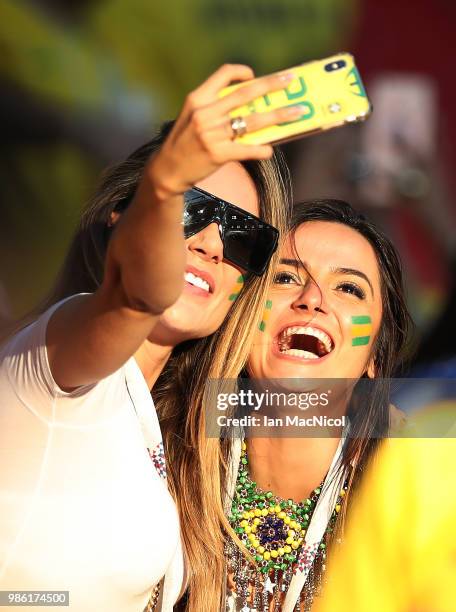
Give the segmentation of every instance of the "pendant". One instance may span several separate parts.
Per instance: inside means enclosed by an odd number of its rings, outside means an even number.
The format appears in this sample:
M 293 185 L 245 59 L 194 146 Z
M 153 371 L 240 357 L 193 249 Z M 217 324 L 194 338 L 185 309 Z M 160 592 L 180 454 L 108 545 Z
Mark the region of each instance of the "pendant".
M 321 487 L 314 490 L 309 498 L 302 502 L 296 503 L 292 499 L 284 500 L 275 496 L 269 491 L 261 491 L 250 478 L 248 470 L 248 461 L 245 442 L 243 443 L 235 493 L 229 520 L 234 530 L 255 561 L 258 571 L 266 575 L 273 571 L 284 571 L 296 562 L 303 544 L 306 531 L 321 491 Z
M 239 468 L 229 522 L 242 543 L 252 556 L 253 563 L 248 560 L 232 540 L 227 541 L 225 548 L 228 564 L 235 585 L 231 595 L 237 599 L 237 608 L 241 612 L 267 612 L 280 610 L 284 594 L 288 591 L 298 559 L 305 542 L 305 535 L 321 492 L 322 485 L 314 490 L 308 499 L 301 502 L 295 502 L 291 499 L 285 500 L 268 491 L 262 491 L 249 476 L 246 444 L 243 443 Z M 318 580 L 314 579 L 313 566 L 306 582 L 304 599 L 300 596 L 295 606 L 296 611 L 309 610 L 313 600 L 314 590 L 320 579 L 320 571 L 317 572 Z M 331 533 L 347 487 L 346 482 L 337 501 L 333 515 L 327 527 L 327 534 Z M 325 561 L 325 545 L 321 542 L 321 561 Z

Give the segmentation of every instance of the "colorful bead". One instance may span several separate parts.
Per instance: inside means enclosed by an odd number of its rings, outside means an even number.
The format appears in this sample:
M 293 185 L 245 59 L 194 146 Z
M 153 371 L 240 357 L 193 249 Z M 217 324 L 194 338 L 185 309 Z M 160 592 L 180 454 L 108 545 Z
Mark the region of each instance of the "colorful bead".
M 283 571 L 285 576 L 293 572 L 292 567 L 299 557 L 300 549 L 304 544 L 304 537 L 319 497 L 321 486 L 316 488 L 308 499 L 296 504 L 292 499 L 283 500 L 277 497 L 271 492 L 258 489 L 256 483 L 250 479 L 248 466 L 247 445 L 243 443 L 236 487 L 229 520 L 233 529 L 252 556 L 250 561 L 240 555 L 247 567 L 265 577 L 270 576 L 274 584 L 281 581 L 276 572 Z M 333 517 L 334 522 L 340 509 L 345 491 L 340 493 Z M 325 546 L 322 542 L 320 556 L 325 556 Z M 333 523 L 329 523 L 327 529 L 328 534 Z

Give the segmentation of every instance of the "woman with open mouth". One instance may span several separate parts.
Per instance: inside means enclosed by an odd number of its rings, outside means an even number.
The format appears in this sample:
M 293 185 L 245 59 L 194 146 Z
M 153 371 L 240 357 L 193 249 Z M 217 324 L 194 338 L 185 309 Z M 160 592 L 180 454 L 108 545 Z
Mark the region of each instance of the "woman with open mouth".
M 393 246 L 383 233 L 343 201 L 323 200 L 295 205 L 289 238 L 280 252 L 280 259 L 246 368 L 249 377 L 254 380 L 295 379 L 294 390 L 314 379 L 351 381 L 351 391 L 345 398 L 342 411 L 349 424 L 328 436 L 322 428 L 302 438 L 288 430 L 283 438 L 271 428 L 269 435 L 255 436 L 254 426 L 248 429 L 242 442 L 222 441 L 227 469 L 221 472 L 221 491 L 227 491 L 229 524 L 224 535 L 227 576 L 227 592 L 223 596 L 223 586 L 208 584 L 207 591 L 217 591 L 229 611 L 295 612 L 309 610 L 323 583 L 327 552 L 342 536 L 343 519 L 365 467 L 375 453 L 381 438 L 387 435 L 390 423 L 389 390 L 388 379 L 394 375 L 404 355 L 410 319 L 405 302 L 400 262 Z
M 213 349 L 214 333 L 242 343 L 229 362 L 239 371 L 255 322 L 260 315 L 268 281 L 267 266 L 274 252 L 286 208 L 287 192 L 271 147 L 239 144 L 235 136 L 299 117 L 302 109 L 295 107 L 255 116 L 247 120 L 230 120 L 228 112 L 267 92 L 284 88 L 293 75 L 284 74 L 258 79 L 220 100 L 217 93 L 229 83 L 254 77 L 250 67 L 226 64 L 189 95 L 177 121 L 164 127 L 158 136 L 106 174 L 96 196 L 85 211 L 53 295 L 0 349 L 0 454 L 0 590 L 52 591 L 69 590 L 70 606 L 76 612 L 137 612 L 146 609 L 171 610 L 183 586 L 183 563 L 176 506 L 166 486 L 166 471 L 161 433 L 150 391 L 164 369 L 158 393 L 168 386 L 167 362 L 188 364 L 204 378 L 221 367 L 222 351 Z M 167 396 L 177 402 L 181 391 L 177 385 Z M 184 506 L 190 490 L 178 492 Z

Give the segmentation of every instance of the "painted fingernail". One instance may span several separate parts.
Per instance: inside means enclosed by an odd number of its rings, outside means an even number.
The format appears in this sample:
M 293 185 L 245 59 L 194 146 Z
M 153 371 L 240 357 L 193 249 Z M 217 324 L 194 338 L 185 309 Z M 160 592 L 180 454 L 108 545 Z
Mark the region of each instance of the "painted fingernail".
M 278 76 L 279 80 L 283 82 L 288 82 L 292 81 L 295 77 L 295 75 L 293 72 L 289 72 L 287 73 L 283 73 Z
M 289 116 L 299 116 L 305 113 L 305 108 L 301 105 L 300 104 L 296 104 L 296 105 L 289 106 L 284 109 L 284 113 Z

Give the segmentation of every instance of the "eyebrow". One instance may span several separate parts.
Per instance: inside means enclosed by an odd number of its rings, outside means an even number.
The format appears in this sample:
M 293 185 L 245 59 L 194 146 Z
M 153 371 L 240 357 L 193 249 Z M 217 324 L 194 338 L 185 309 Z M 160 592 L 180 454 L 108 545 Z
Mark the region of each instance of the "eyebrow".
M 297 268 L 305 268 L 305 264 L 300 260 L 299 260 L 292 258 L 281 258 L 279 262 L 280 264 L 285 265 L 291 266 Z
M 357 276 L 365 280 L 368 283 L 373 297 L 374 295 L 374 290 L 371 282 L 367 275 L 363 272 L 356 269 L 343 267 L 341 268 L 330 268 L 331 273 L 339 274 L 352 275 Z M 279 264 L 291 266 L 296 268 L 307 269 L 307 265 L 306 263 L 294 258 L 281 258 Z
M 350 268 L 333 268 L 332 267 L 331 272 L 337 274 L 341 274 L 352 275 L 357 276 L 365 280 L 368 284 L 370 288 L 373 297 L 374 295 L 374 290 L 372 285 L 371 282 L 366 274 L 356 269 Z

